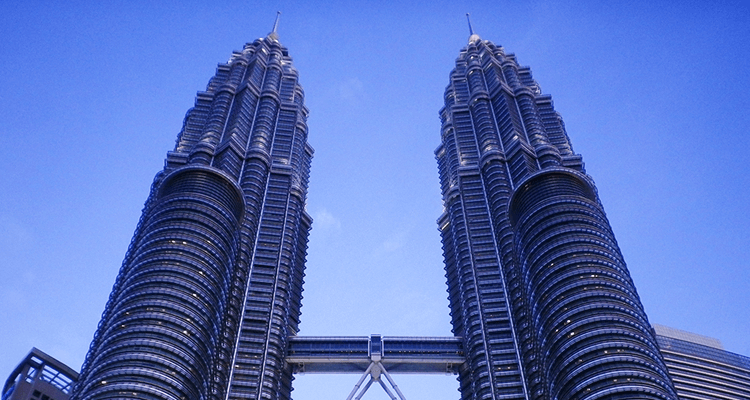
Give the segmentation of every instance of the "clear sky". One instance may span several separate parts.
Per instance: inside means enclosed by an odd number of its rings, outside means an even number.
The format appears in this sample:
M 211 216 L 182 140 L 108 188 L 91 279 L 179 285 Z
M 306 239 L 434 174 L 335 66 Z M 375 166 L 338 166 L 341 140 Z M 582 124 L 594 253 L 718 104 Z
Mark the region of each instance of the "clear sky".
M 300 335 L 451 335 L 437 221 L 442 209 L 434 151 L 440 141 L 438 112 L 455 58 L 469 37 L 464 14 L 470 12 L 476 33 L 516 54 L 521 65 L 527 65 L 562 115 L 576 152 L 581 153 L 600 195 L 651 322 L 719 338 L 730 351 L 750 356 L 750 100 L 750 7 L 746 1 L 589 1 L 424 1 L 386 7 L 379 2 L 212 1 L 210 5 L 191 1 L 34 2 L 0 2 L 0 309 L 0 377 L 4 378 L 34 345 L 78 370 L 84 357 L 134 229 L 153 178 L 173 144 L 185 113 L 220 64 L 245 43 L 268 34 L 277 10 L 282 11 L 279 39 L 291 51 L 310 110 L 309 141 L 316 150 L 312 165 L 308 210 L 315 220 L 310 238 Z M 359 377 L 304 375 L 295 380 L 296 400 L 345 398 Z M 395 377 L 408 399 L 457 399 L 456 381 L 451 377 Z M 373 387 L 364 399 L 388 399 L 381 389 Z

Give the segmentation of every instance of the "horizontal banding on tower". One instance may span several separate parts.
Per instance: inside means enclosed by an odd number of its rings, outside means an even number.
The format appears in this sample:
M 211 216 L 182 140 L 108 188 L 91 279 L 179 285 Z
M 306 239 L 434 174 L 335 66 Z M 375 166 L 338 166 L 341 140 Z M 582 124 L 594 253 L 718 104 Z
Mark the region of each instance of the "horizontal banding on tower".
M 555 169 L 533 175 L 521 184 L 510 200 L 509 214 L 515 233 L 515 247 L 522 280 L 531 304 L 531 329 L 538 342 L 543 360 L 542 364 L 553 398 L 591 399 L 605 397 L 612 391 L 622 392 L 623 398 L 658 398 L 651 395 L 670 391 L 665 368 L 660 359 L 654 337 L 604 212 L 588 179 L 574 172 Z
M 212 375 L 215 371 L 224 318 L 227 306 L 240 226 L 244 211 L 243 196 L 238 187 L 221 172 L 201 166 L 182 168 L 166 176 L 144 214 L 143 228 L 134 240 L 121 274 L 119 290 L 114 291 L 100 326 L 101 339 L 91 351 L 91 365 L 85 398 L 104 398 L 126 392 L 148 398 L 180 399 L 185 398 L 207 398 Z

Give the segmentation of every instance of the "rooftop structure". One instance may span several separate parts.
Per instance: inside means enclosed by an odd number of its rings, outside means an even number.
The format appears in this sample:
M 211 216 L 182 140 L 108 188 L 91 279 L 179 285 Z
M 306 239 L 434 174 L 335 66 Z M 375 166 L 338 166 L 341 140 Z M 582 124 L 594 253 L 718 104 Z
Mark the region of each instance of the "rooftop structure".
M 4 384 L 1 397 L 2 400 L 67 400 L 70 396 L 71 390 L 78 377 L 78 373 L 66 365 L 38 349 L 33 348 L 20 364 L 12 372 Z
M 685 400 L 741 400 L 750 399 L 750 357 L 740 355 L 726 351 L 719 340 L 660 325 L 654 325 L 657 335 L 658 343 L 680 399 Z

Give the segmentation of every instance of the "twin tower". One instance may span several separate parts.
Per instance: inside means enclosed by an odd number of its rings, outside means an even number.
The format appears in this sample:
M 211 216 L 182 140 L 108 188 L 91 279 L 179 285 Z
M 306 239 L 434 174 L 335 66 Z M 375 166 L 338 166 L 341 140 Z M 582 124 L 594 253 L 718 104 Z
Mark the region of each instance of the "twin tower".
M 585 173 L 581 156 L 575 153 L 550 97 L 541 93 L 528 68 L 520 67 L 512 54 L 473 33 L 459 55 L 446 90 L 437 157 L 444 210 L 437 223 L 442 236 L 453 338 L 365 337 L 297 337 L 307 244 L 312 218 L 304 211 L 313 148 L 308 144 L 304 95 L 290 57 L 275 31 L 249 44 L 219 67 L 186 116 L 176 144 L 155 180 L 74 390 L 73 399 L 133 398 L 170 400 L 249 399 L 290 399 L 294 372 L 357 372 L 363 375 L 350 396 L 360 396 L 374 383 L 380 384 L 392 398 L 403 397 L 390 375 L 399 372 L 456 372 L 461 399 L 517 400 L 677 399 L 652 330 L 600 202 L 592 179 Z

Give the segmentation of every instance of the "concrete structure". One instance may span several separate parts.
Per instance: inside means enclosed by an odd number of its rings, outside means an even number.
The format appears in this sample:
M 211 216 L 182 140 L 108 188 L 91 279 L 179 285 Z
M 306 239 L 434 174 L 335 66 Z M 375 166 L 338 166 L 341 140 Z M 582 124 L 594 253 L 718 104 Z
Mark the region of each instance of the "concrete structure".
M 750 399 L 750 357 L 740 355 L 725 351 L 719 340 L 659 325 L 654 325 L 657 335 L 658 343 L 680 399 L 685 400 L 743 400 Z
M 4 384 L 1 397 L 2 400 L 67 400 L 70 396 L 71 390 L 78 377 L 78 373 L 59 361 L 36 348 L 32 348 L 30 352 L 20 364 L 12 372 Z

